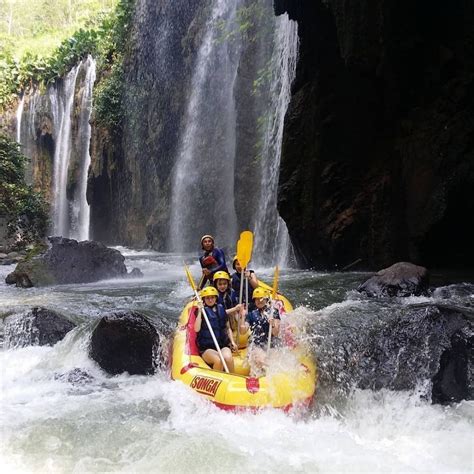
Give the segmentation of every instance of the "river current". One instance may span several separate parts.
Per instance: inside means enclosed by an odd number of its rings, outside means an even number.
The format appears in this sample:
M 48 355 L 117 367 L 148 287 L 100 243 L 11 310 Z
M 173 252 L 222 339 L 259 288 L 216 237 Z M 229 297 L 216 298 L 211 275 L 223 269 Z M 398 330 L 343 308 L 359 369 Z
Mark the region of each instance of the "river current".
M 19 289 L 0 283 L 0 313 L 17 313 L 34 306 L 44 306 L 68 315 L 78 326 L 54 347 L 3 348 L 1 352 L 1 388 L 0 415 L 1 430 L 0 464 L 3 472 L 178 472 L 431 472 L 469 473 L 473 471 L 474 404 L 471 400 L 445 406 L 433 404 L 423 396 L 425 381 L 414 391 L 352 390 L 340 398 L 317 400 L 312 410 L 286 414 L 271 409 L 257 414 L 224 412 L 205 401 L 180 383 L 172 381 L 164 371 L 152 376 L 107 376 L 88 356 L 89 339 L 95 323 L 103 313 L 120 309 L 135 309 L 174 327 L 184 302 L 191 294 L 183 269 L 183 256 L 120 248 L 126 259 L 127 268 L 139 267 L 145 275 L 142 279 L 112 280 L 83 285 L 66 285 L 49 288 Z M 353 290 L 369 276 L 362 273 L 321 273 L 297 270 L 282 270 L 279 289 L 295 304 L 295 315 L 304 318 L 313 347 L 322 342 L 309 330 L 316 317 L 330 320 L 332 313 L 344 311 L 349 316 L 364 304 L 368 312 L 378 306 L 360 300 Z M 87 383 L 73 384 L 59 375 L 79 367 L 92 377 Z M 256 268 L 258 276 L 269 283 L 272 279 L 272 269 Z M 199 270 L 194 256 L 184 258 L 197 278 Z M 0 282 L 14 268 L 0 266 Z M 393 310 L 405 303 L 393 300 Z M 472 302 L 473 294 L 462 296 Z

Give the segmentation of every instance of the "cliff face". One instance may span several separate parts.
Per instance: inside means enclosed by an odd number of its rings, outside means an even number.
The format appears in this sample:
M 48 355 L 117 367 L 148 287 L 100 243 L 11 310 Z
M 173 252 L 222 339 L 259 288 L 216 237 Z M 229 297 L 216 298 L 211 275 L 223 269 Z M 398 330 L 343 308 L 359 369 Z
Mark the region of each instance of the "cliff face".
M 150 246 L 163 250 L 165 244 L 170 207 L 168 200 L 171 173 L 180 123 L 186 101 L 191 64 L 189 58 L 195 46 L 193 42 L 199 34 L 199 22 L 195 15 L 200 3 L 196 1 L 156 2 L 137 0 L 129 46 L 125 62 L 125 117 L 122 134 L 117 137 L 98 127 L 93 127 L 92 144 L 92 166 L 88 186 L 88 199 L 91 206 L 91 232 L 94 239 L 110 243 L 138 246 Z
M 426 265 L 470 265 L 474 263 L 473 234 L 468 223 L 474 209 L 474 3 L 461 0 L 448 3 L 440 1 L 384 0 L 375 4 L 366 0 L 301 0 L 297 2 L 275 0 L 275 13 L 287 13 L 298 22 L 300 41 L 300 57 L 290 105 L 286 118 L 279 187 L 279 211 L 287 223 L 296 252 L 303 264 L 318 267 L 343 267 L 360 258 L 364 267 L 378 267 L 406 259 Z

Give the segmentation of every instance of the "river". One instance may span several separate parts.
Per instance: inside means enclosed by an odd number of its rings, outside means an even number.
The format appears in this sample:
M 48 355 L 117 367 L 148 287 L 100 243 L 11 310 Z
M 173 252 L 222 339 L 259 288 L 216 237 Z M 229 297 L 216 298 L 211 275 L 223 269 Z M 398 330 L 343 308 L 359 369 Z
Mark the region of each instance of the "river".
M 0 353 L 2 370 L 0 411 L 2 434 L 0 453 L 3 472 L 274 472 L 473 472 L 474 403 L 469 401 L 444 406 L 431 404 L 423 395 L 425 382 L 421 380 L 418 388 L 412 391 L 352 390 L 337 399 L 318 400 L 310 411 L 286 414 L 271 409 L 258 414 L 223 412 L 205 401 L 178 382 L 171 381 L 164 371 L 152 376 L 106 376 L 87 355 L 91 331 L 102 313 L 119 309 L 136 309 L 173 327 L 184 302 L 191 294 L 183 269 L 183 256 L 119 248 L 126 257 L 127 268 L 140 267 L 145 277 L 134 280 L 111 280 L 78 286 L 66 285 L 49 288 L 19 289 L 0 284 L 1 313 L 16 313 L 33 306 L 46 306 L 69 315 L 78 325 L 64 340 L 52 347 L 3 348 Z M 353 289 L 368 276 L 362 273 L 322 273 L 298 270 L 283 270 L 281 274 L 280 290 L 294 302 L 297 314 L 305 319 L 313 345 L 324 344 L 311 330 L 311 322 L 317 318 L 330 319 L 335 312 L 351 313 L 376 307 L 376 303 L 361 301 Z M 73 384 L 57 376 L 78 367 L 92 376 L 87 383 Z M 258 276 L 271 283 L 271 269 L 256 268 Z M 14 266 L 0 267 L 1 282 Z M 473 293 L 458 297 L 472 305 Z M 196 263 L 190 267 L 196 277 L 200 273 Z M 184 261 L 195 262 L 193 255 L 184 255 Z M 404 303 L 394 299 L 393 310 Z

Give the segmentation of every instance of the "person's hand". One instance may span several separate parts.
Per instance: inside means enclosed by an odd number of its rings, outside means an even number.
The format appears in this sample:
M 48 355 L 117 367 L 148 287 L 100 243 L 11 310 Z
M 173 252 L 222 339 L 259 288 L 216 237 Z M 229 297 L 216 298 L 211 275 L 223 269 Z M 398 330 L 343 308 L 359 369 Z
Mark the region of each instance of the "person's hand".
M 244 273 L 244 277 L 248 279 L 249 277 L 250 279 L 250 272 L 249 270 L 245 270 Z
M 238 347 L 236 343 L 233 341 L 231 341 L 230 346 L 232 352 L 236 352 L 238 351 Z
M 211 272 L 210 271 L 209 269 L 205 268 L 202 271 L 203 275 L 207 277 L 209 276 Z

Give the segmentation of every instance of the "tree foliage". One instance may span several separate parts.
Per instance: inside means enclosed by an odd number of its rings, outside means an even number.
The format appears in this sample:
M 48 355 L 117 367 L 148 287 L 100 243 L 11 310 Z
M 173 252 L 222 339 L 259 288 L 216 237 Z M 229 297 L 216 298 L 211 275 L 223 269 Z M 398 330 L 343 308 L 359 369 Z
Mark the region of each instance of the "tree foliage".
M 42 195 L 34 191 L 32 187 L 26 184 L 24 179 L 25 169 L 28 159 L 20 152 L 18 144 L 0 133 L 0 216 L 6 218 L 9 236 L 14 238 L 18 248 L 40 241 L 45 236 L 48 224 L 48 212 L 46 202 Z

